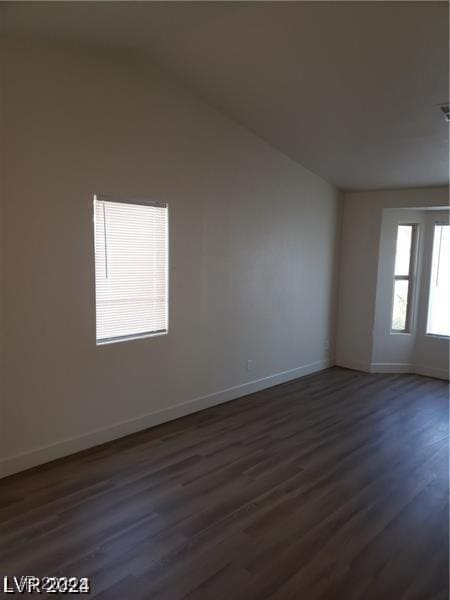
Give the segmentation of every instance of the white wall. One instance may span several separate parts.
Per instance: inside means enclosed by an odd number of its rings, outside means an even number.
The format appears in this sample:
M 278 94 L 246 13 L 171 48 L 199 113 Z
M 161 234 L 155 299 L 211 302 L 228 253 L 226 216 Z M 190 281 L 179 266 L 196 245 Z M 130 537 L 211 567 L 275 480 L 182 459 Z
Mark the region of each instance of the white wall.
M 370 371 L 375 372 L 415 372 L 436 377 L 449 378 L 449 339 L 430 335 L 426 333 L 427 321 L 428 297 L 430 282 L 433 232 L 435 221 L 448 221 L 448 213 L 434 210 L 402 209 L 384 209 L 382 219 L 376 293 L 376 303 L 373 332 L 373 345 Z M 413 292 L 410 311 L 412 315 L 410 331 L 406 333 L 392 333 L 391 328 L 393 286 L 396 242 L 398 225 L 404 223 L 414 223 L 418 224 L 417 259 L 413 276 Z
M 423 226 L 424 231 L 423 242 L 423 261 L 419 303 L 417 333 L 413 359 L 416 372 L 428 375 L 445 378 L 449 378 L 449 340 L 445 338 L 426 334 L 428 314 L 428 301 L 430 285 L 432 253 L 435 222 L 449 222 L 449 210 L 442 212 L 429 211 L 424 217 Z M 450 310 L 450 298 L 449 300 L 448 310 Z
M 377 278 L 376 297 L 373 332 L 373 345 L 371 363 L 371 370 L 401 372 L 414 372 L 414 354 L 418 324 L 419 291 L 421 286 L 421 270 L 423 243 L 423 230 L 424 212 L 420 210 L 402 209 L 383 209 L 380 237 L 380 243 Z M 414 267 L 413 284 L 413 292 L 410 302 L 411 320 L 409 332 L 399 333 L 391 331 L 396 244 L 398 225 L 403 223 L 418 224 L 416 259 Z
M 448 188 L 425 188 L 421 189 L 345 193 L 344 203 L 340 268 L 338 314 L 337 320 L 336 363 L 339 365 L 368 371 L 372 370 L 374 342 L 374 331 L 378 270 L 383 210 L 387 208 L 412 208 L 442 206 L 448 205 Z M 376 355 L 376 362 L 388 362 Z
M 1 457 L 5 455 L 4 445 L 5 441 L 3 433 L 4 414 L 4 399 L 5 395 L 4 380 L 4 337 L 3 333 L 4 329 L 4 295 L 3 291 L 5 286 L 3 271 L 4 254 L 5 250 L 4 233 L 4 215 L 3 211 L 4 203 L 4 195 L 5 173 L 4 164 L 6 156 L 5 151 L 5 125 L 4 102 L 4 80 L 5 55 L 0 50 L 0 465 L 1 463 Z M 2 17 L 2 9 L 0 6 L 0 21 Z
M 2 466 L 4 474 L 327 366 L 330 361 L 325 341 L 333 342 L 337 232 L 339 228 L 339 195 L 336 189 L 177 86 L 138 55 L 105 49 L 50 46 L 11 41 L 6 44 L 6 138 L 4 280 L 1 288 L 7 317 L 1 334 L 5 342 L 5 381 Z M 170 210 L 170 332 L 168 336 L 95 347 L 95 317 L 92 194 L 107 193 L 169 202 Z M 246 373 L 245 360 L 253 360 L 254 369 Z

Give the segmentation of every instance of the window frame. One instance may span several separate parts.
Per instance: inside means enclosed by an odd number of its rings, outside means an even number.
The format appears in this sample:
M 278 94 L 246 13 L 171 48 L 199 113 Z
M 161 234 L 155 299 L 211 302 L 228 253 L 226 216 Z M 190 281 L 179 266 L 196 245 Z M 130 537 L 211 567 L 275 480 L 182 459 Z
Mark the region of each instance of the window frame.
M 96 202 L 112 202 L 125 204 L 164 208 L 167 210 L 166 256 L 166 328 L 162 330 L 117 336 L 106 338 L 97 338 L 97 314 L 95 314 L 95 336 L 96 346 L 100 346 L 129 341 L 163 336 L 169 334 L 169 321 L 170 305 L 169 301 L 170 295 L 169 285 L 170 245 L 169 241 L 170 229 L 170 213 L 168 203 L 136 198 L 128 198 L 121 196 L 94 193 L 91 198 L 93 213 L 93 235 L 94 269 L 94 301 L 95 313 L 97 312 L 96 253 L 96 222 L 95 218 L 96 212 Z
M 434 241 L 436 233 L 436 226 L 450 226 L 450 220 L 444 221 L 439 221 L 433 221 L 432 226 L 431 245 L 430 249 L 429 264 L 429 269 L 428 286 L 426 300 L 425 334 L 426 337 L 442 339 L 443 340 L 449 340 L 450 336 L 443 334 L 432 333 L 428 331 L 429 323 L 430 310 L 431 298 L 431 288 L 432 282 L 431 282 L 433 266 L 433 257 Z
M 396 228 L 394 258 L 394 269 L 392 291 L 392 299 L 390 317 L 390 333 L 394 335 L 408 335 L 412 333 L 414 292 L 415 291 L 418 249 L 419 229 L 419 223 L 403 222 L 398 222 Z M 397 245 L 398 241 L 399 227 L 404 227 L 406 226 L 411 227 L 411 240 L 408 275 L 395 275 L 395 265 L 397 254 Z M 405 325 L 404 329 L 394 329 L 392 326 L 395 297 L 395 285 L 396 281 L 408 281 L 407 305 L 406 310 Z

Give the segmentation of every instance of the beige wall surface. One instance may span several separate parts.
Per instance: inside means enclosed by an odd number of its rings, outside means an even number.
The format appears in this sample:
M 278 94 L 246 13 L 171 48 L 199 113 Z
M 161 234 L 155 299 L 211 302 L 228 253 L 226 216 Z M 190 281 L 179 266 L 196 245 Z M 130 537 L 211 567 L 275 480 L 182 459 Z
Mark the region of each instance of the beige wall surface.
M 1 334 L 5 349 L 1 466 L 6 474 L 112 438 L 327 366 L 332 358 L 335 300 L 336 249 L 341 199 L 336 189 L 191 95 L 134 53 L 105 49 L 68 47 L 8 41 L 5 45 L 6 156 L 4 210 L 4 277 L 1 288 L 6 318 Z M 95 345 L 95 309 L 92 200 L 94 192 L 169 202 L 170 213 L 170 333 L 166 336 L 101 346 Z M 246 360 L 253 360 L 251 371 L 246 371 Z
M 375 310 L 383 209 L 394 208 L 413 208 L 443 206 L 448 204 L 448 188 L 420 188 L 405 190 L 357 192 L 345 194 L 344 202 L 339 280 L 339 297 L 337 318 L 336 363 L 342 366 L 370 371 L 373 360 Z M 384 362 L 381 356 L 376 355 L 377 362 Z
M 5 455 L 4 446 L 5 442 L 3 430 L 4 417 L 3 414 L 5 402 L 4 399 L 5 394 L 4 379 L 4 291 L 5 287 L 3 271 L 4 255 L 5 251 L 4 234 L 4 217 L 3 210 L 4 206 L 5 164 L 5 122 L 4 99 L 4 81 L 5 53 L 1 52 L 1 43 L 0 45 L 0 476 L 1 474 L 1 457 Z M 1 8 L 0 10 L 0 20 L 1 18 Z

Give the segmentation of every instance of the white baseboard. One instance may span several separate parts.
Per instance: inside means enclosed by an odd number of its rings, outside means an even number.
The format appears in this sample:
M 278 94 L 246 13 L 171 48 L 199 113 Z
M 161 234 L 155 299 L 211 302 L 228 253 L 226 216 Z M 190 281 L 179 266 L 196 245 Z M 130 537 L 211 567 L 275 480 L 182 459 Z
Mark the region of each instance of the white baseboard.
M 335 364 L 337 366 L 353 370 L 366 372 L 371 373 L 371 365 L 368 363 L 359 362 L 351 360 L 343 359 L 336 359 Z
M 104 428 L 94 430 L 89 433 L 63 440 L 19 454 L 13 455 L 0 460 L 0 478 L 104 443 L 178 418 L 279 384 L 319 371 L 332 366 L 334 362 L 325 360 L 312 363 L 235 386 L 204 396 L 189 400 L 167 408 L 163 409 Z
M 426 366 L 418 365 L 411 363 L 373 363 L 367 364 L 354 361 L 337 359 L 335 363 L 338 366 L 359 371 L 373 373 L 411 373 L 447 380 L 449 380 L 449 370 Z
M 449 379 L 449 370 L 441 369 L 433 367 L 416 365 L 412 363 L 371 363 L 371 373 L 411 373 L 447 380 Z
M 414 373 L 415 369 L 414 365 L 410 363 L 371 363 L 370 368 L 370 373 Z
M 417 374 L 446 380 L 450 380 L 450 371 L 445 369 L 436 368 L 427 366 L 416 365 L 413 371 Z

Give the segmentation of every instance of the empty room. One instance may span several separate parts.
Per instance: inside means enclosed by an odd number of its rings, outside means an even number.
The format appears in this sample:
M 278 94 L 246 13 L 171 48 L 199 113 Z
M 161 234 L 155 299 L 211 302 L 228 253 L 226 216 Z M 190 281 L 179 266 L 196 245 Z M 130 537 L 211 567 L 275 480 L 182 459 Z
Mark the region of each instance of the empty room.
M 443 1 L 94 1 L 0 1 L 0 596 L 64 597 L 68 595 L 105 600 L 449 600 L 449 443 L 450 237 L 449 198 L 449 4 Z

